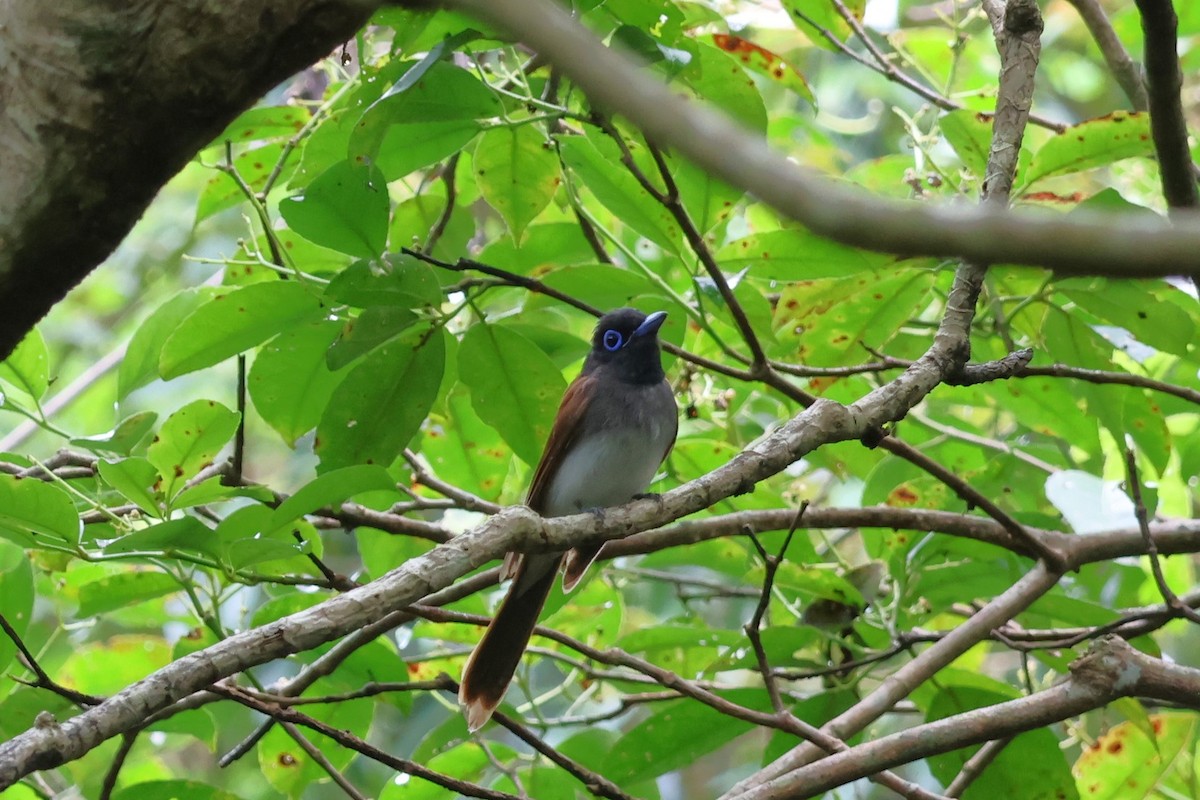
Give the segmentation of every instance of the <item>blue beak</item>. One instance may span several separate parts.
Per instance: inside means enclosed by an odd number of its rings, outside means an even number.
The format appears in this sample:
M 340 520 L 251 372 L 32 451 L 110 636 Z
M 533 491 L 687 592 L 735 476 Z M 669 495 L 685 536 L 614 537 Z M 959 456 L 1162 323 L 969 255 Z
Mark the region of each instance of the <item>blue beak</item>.
M 638 327 L 633 333 L 631 339 L 643 336 L 656 334 L 661 327 L 667 317 L 667 312 L 661 311 L 657 311 L 647 316 L 645 320 Z

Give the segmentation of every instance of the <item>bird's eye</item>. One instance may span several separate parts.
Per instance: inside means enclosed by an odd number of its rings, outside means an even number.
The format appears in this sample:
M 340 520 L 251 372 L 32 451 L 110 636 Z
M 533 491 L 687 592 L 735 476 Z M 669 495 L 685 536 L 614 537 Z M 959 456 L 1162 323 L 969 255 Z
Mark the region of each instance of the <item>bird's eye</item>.
M 623 343 L 623 336 L 616 330 L 610 329 L 604 332 L 602 341 L 605 349 L 611 352 L 620 348 Z

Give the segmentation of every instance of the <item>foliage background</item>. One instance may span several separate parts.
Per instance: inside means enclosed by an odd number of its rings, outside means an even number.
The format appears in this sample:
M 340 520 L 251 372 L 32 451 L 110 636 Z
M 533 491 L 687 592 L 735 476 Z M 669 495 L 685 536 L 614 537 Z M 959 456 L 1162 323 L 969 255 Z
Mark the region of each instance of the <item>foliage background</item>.
M 384 9 L 354 41 L 241 116 L 168 185 L 123 246 L 50 314 L 0 368 L 9 430 L 0 485 L 0 611 L 44 672 L 40 679 L 10 640 L 0 640 L 0 734 L 15 738 L 47 710 L 61 719 L 184 655 L 378 577 L 521 497 L 561 395 L 585 353 L 595 311 L 625 305 L 669 311 L 667 361 L 683 414 L 679 441 L 655 490 L 667 491 L 721 466 L 795 415 L 805 394 L 852 404 L 929 349 L 958 265 L 932 258 L 896 258 L 823 240 L 643 137 L 630 122 L 598 114 L 571 82 L 475 19 L 450 10 Z M 738 705 L 724 715 L 669 684 L 557 642 L 539 641 L 505 708 L 558 753 L 636 797 L 714 797 L 799 742 L 748 713 L 773 709 L 763 672 L 794 716 L 818 726 L 856 703 L 897 667 L 1029 571 L 1028 550 L 954 535 L 902 513 L 929 508 L 980 517 L 945 481 L 892 452 L 851 441 L 826 445 L 748 492 L 707 509 L 729 535 L 620 558 L 568 598 L 552 598 L 545 625 L 574 639 L 669 671 Z M 1000 381 L 936 388 L 892 433 L 1027 527 L 1087 535 L 1136 526 L 1125 455 L 1130 447 L 1144 504 L 1161 519 L 1192 518 L 1199 454 L 1195 291 L 1187 281 L 1063 277 L 1033 267 L 991 266 L 970 332 L 975 362 L 1033 348 L 1032 368 Z M 576 6 L 592 30 L 635 51 L 680 92 L 713 103 L 796 161 L 881 195 L 916 203 L 975 203 L 985 169 L 999 63 L 989 21 L 977 5 L 849 4 L 793 1 L 782 5 L 610 2 Z M 53 796 L 74 785 L 87 797 L 172 793 L 176 796 L 446 796 L 446 791 L 321 735 L 277 725 L 229 768 L 216 762 L 259 724 L 256 713 L 228 700 L 177 713 L 5 792 L 5 797 Z M 469 738 L 440 674 L 456 676 L 479 628 L 435 613 L 365 644 L 305 693 L 330 700 L 297 709 L 390 753 L 479 787 L 543 798 L 587 796 L 586 780 L 496 728 Z M 1164 597 L 1146 559 L 1110 558 L 1065 575 L 997 638 L 978 644 L 866 731 L 867 738 L 1049 688 L 1096 634 L 1151 615 L 1129 638 L 1140 651 L 1190 665 L 1198 659 L 1194 622 L 1162 609 Z M 1032 125 L 1022 149 L 1012 201 L 1065 213 L 1092 206 L 1132 215 L 1164 212 L 1147 114 L 1122 93 L 1072 4 L 1049 2 Z M 1126 700 L 1017 737 L 973 783 L 966 796 L 1103 796 L 1130 779 L 1165 797 L 1195 796 L 1195 713 Z M 242 673 L 238 686 L 266 688 L 311 666 L 328 645 Z M 968 750 L 916 763 L 901 774 L 935 788 L 951 783 Z M 805 502 L 811 509 L 890 509 L 858 518 L 787 531 Z M 1137 59 L 1142 35 L 1137 8 L 1114 3 L 1106 18 Z M 1195 605 L 1193 556 L 1162 558 L 1164 581 Z M 1200 8 L 1179 7 L 1183 74 L 1194 73 Z M 854 29 L 866 11 L 870 40 L 925 96 L 887 75 Z M 727 514 L 778 511 L 752 541 Z M 460 613 L 484 615 L 499 596 L 489 589 L 448 605 Z M 761 665 L 743 625 L 761 619 Z M 1101 758 L 1113 741 L 1127 742 L 1128 761 Z M 771 364 L 772 380 L 753 373 L 757 347 Z

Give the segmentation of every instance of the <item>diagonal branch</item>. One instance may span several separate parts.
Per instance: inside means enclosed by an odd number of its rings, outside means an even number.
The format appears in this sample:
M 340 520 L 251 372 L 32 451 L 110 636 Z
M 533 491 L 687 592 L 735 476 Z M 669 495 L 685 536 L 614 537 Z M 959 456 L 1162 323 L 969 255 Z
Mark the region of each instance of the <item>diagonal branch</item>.
M 960 714 L 866 742 L 787 775 L 743 796 L 748 800 L 777 800 L 800 796 L 813 796 L 883 768 L 889 768 L 941 753 L 1039 728 L 1106 705 L 1118 698 L 1136 695 L 1182 703 L 1192 709 L 1200 705 L 1200 670 L 1171 664 L 1138 652 L 1122 640 L 1114 637 L 1099 641 L 1090 652 L 1071 664 L 1071 677 L 1058 685 L 1035 695 Z
M 1140 68 L 1130 55 L 1120 40 L 1099 0 L 1066 0 L 1076 9 L 1095 41 L 1104 59 L 1135 111 L 1145 111 L 1148 107 L 1148 99 Z
M 822 179 L 777 154 L 761 139 L 749 134 L 726 117 L 677 96 L 672 89 L 648 77 L 640 68 L 606 46 L 549 0 L 518 0 L 495 4 L 480 0 L 452 0 L 452 6 L 511 31 L 520 31 L 520 39 L 546 57 L 585 90 L 593 102 L 610 111 L 623 114 L 661 146 L 670 146 L 728 183 L 752 192 L 762 201 L 823 236 L 864 248 L 904 255 L 931 255 L 1051 267 L 1065 274 L 1171 275 L 1200 268 L 1200 253 L 1194 245 L 1200 233 L 1200 219 L 1172 225 L 1148 215 L 1118 219 L 1081 212 L 1068 219 L 1060 215 L 1009 212 L 989 207 L 940 206 L 879 200 L 865 192 Z

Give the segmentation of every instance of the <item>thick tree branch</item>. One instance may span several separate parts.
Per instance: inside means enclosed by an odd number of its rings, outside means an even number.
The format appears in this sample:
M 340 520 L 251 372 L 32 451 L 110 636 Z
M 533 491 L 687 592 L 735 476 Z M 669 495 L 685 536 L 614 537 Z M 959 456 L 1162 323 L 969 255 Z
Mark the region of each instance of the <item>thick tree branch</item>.
M 655 499 L 644 499 L 603 513 L 543 520 L 524 508 L 508 508 L 479 527 L 453 539 L 371 583 L 254 630 L 236 634 L 207 649 L 182 658 L 130 686 L 101 705 L 57 725 L 34 728 L 0 745 L 0 789 L 34 770 L 49 768 L 79 757 L 107 739 L 123 733 L 170 704 L 246 668 L 318 646 L 378 620 L 388 612 L 411 603 L 509 551 L 528 548 L 531 543 L 560 551 L 581 543 L 602 542 L 606 536 L 625 535 L 707 508 L 725 497 L 751 490 L 756 483 L 778 472 L 822 443 L 858 438 L 872 422 L 871 404 L 852 410 L 829 401 L 819 401 L 776 432 L 716 470 Z M 880 398 L 873 412 L 883 416 L 899 413 Z
M 984 263 L 1015 263 L 1051 267 L 1063 273 L 1138 276 L 1169 275 L 1200 270 L 1200 220 L 1168 225 L 1165 221 L 1138 215 L 1136 219 L 1079 213 L 1069 216 L 1004 211 L 992 208 L 890 202 L 821 178 L 772 151 L 767 144 L 718 113 L 684 99 L 599 42 L 555 4 L 542 0 L 491 3 L 481 0 L 452 0 L 453 5 L 513 32 L 574 80 L 596 104 L 628 117 L 656 143 L 673 148 L 730 184 L 751 191 L 756 197 L 823 236 L 865 248 L 904 255 L 959 257 Z

